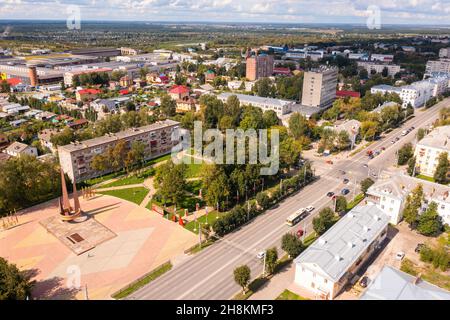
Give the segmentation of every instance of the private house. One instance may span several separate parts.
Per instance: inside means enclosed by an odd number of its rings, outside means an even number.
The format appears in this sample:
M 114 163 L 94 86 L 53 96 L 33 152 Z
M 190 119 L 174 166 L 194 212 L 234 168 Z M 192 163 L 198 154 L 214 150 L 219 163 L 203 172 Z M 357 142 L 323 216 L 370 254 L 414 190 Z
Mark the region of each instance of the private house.
M 29 145 L 22 143 L 18 142 L 14 142 L 3 151 L 10 156 L 14 157 L 18 157 L 25 154 L 36 156 L 38 155 L 37 148 L 29 146 Z
M 181 100 L 185 98 L 189 97 L 189 90 L 187 87 L 180 85 L 174 85 L 169 91 L 169 95 L 172 99 L 177 100 Z
M 83 90 L 78 90 L 76 93 L 76 100 L 79 101 L 87 101 L 96 99 L 98 96 L 102 91 L 98 89 L 81 89 Z

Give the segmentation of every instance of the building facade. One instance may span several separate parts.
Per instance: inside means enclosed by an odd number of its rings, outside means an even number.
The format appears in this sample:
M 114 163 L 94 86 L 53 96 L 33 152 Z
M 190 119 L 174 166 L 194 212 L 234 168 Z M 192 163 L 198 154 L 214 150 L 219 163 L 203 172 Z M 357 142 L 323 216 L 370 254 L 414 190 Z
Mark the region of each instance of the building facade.
M 446 126 L 438 127 L 435 129 L 416 144 L 414 155 L 416 158 L 416 170 L 421 174 L 432 177 L 434 174 L 439 161 L 439 157 L 442 153 L 447 152 L 450 160 L 450 125 Z
M 438 60 L 428 61 L 426 65 L 425 76 L 430 76 L 433 74 L 431 73 L 439 72 L 446 73 L 450 73 L 450 59 L 446 58 L 442 58 Z
M 400 72 L 400 68 L 401 69 L 399 65 L 391 64 L 387 64 L 371 62 L 362 61 L 358 61 L 357 63 L 358 67 L 363 68 L 367 71 L 369 75 L 373 73 L 382 73 L 385 68 L 387 71 L 387 75 L 392 77 L 399 72 Z
M 387 233 L 389 217 L 374 205 L 368 206 L 358 206 L 350 211 L 295 259 L 295 284 L 311 293 L 316 299 L 334 299 L 355 276 L 358 270 L 379 247 L 385 238 Z
M 171 152 L 173 146 L 179 143 L 179 139 L 174 139 L 178 136 L 179 122 L 169 120 L 165 120 L 148 125 L 143 127 L 127 129 L 127 130 L 80 142 L 72 143 L 68 145 L 58 147 L 58 151 L 61 167 L 71 180 L 81 181 L 103 175 L 112 171 L 111 170 L 99 171 L 92 168 L 92 162 L 95 155 L 104 154 L 110 147 L 114 147 L 120 141 L 125 141 L 128 148 L 130 148 L 132 143 L 137 141 L 142 142 L 145 146 L 145 159 L 148 160 Z
M 264 54 L 257 54 L 254 56 L 248 57 L 246 60 L 246 78 L 251 81 L 258 80 L 256 79 L 272 76 L 273 72 L 274 60 L 273 56 L 268 55 Z
M 331 106 L 336 96 L 336 89 L 338 73 L 337 68 L 323 66 L 304 73 L 304 76 L 302 98 L 302 105 L 314 107 L 323 108 Z
M 392 175 L 383 173 L 377 181 L 368 189 L 367 194 L 366 202 L 375 205 L 388 215 L 391 223 L 395 225 L 399 223 L 403 217 L 403 211 L 406 203 L 407 197 L 417 185 L 421 184 L 423 188 L 425 200 L 421 208 L 421 212 L 425 211 L 430 202 L 435 202 L 438 206 L 437 210 L 444 223 L 450 223 L 450 188 L 444 185 L 439 184 L 411 177 L 400 173 Z

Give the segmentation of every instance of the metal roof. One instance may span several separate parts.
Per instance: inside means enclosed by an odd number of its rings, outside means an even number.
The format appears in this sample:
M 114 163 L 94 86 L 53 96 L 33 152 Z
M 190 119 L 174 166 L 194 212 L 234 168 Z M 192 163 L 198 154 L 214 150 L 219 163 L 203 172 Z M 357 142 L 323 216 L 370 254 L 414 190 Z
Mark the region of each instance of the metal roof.
M 450 292 L 429 283 L 390 266 L 384 266 L 381 272 L 377 276 L 360 298 L 362 300 L 450 300 Z
M 381 233 L 383 229 L 387 227 L 390 218 L 380 209 L 373 205 L 366 206 L 357 206 L 349 212 L 320 237 L 301 254 L 295 260 L 296 265 L 312 265 L 312 267 L 320 272 L 322 276 L 334 282 L 338 282 L 348 270 Z

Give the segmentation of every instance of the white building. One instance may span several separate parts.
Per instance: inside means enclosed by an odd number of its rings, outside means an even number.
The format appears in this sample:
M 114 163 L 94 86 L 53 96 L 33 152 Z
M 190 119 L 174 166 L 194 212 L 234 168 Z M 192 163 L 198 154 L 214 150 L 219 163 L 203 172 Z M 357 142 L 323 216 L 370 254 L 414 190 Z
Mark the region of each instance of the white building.
M 448 48 L 441 48 L 439 52 L 439 58 L 450 58 L 450 47 L 446 47 Z
M 437 166 L 439 157 L 441 153 L 446 152 L 450 155 L 450 125 L 446 126 L 438 127 L 435 129 L 416 144 L 414 155 L 416 158 L 416 170 L 422 174 L 428 176 L 433 176 Z
M 403 218 L 402 214 L 406 203 L 407 197 L 417 185 L 421 184 L 423 188 L 425 201 L 421 210 L 425 211 L 429 203 L 436 202 L 438 206 L 438 214 L 441 216 L 444 223 L 450 223 L 450 188 L 446 186 L 431 182 L 411 177 L 401 173 L 391 175 L 383 173 L 378 181 L 376 182 L 368 189 L 367 194 L 366 202 L 375 205 L 388 215 L 391 223 L 395 225 L 399 223 Z
M 425 76 L 431 76 L 433 72 L 437 72 L 450 73 L 450 59 L 446 58 L 442 58 L 438 60 L 428 61 L 426 65 Z
M 17 157 L 24 154 L 35 156 L 37 156 L 38 155 L 37 148 L 29 146 L 26 144 L 18 142 L 14 142 L 3 151 L 10 156 Z
M 296 266 L 295 277 L 295 284 L 308 291 L 318 299 L 332 299 L 338 295 L 347 283 L 351 282 L 358 270 L 377 249 L 386 237 L 389 219 L 385 213 L 375 206 L 358 206 L 351 210 L 324 234 L 297 257 L 294 261 Z
M 244 91 L 252 91 L 255 81 L 249 81 L 235 80 L 233 81 L 229 81 L 227 84 L 229 89 L 232 90 L 238 90 L 241 88 L 243 81 L 244 83 Z
M 222 93 L 217 97 L 224 102 L 226 102 L 228 98 L 233 95 L 237 96 L 242 106 L 243 105 L 251 105 L 255 107 L 260 108 L 263 112 L 266 111 L 271 110 L 275 112 L 280 119 L 284 115 L 290 113 L 292 110 L 292 106 L 296 103 L 293 101 L 285 100 L 255 96 L 241 94 L 227 93 Z
M 378 73 L 382 73 L 386 67 L 388 76 L 393 76 L 401 71 L 401 69 L 399 65 L 391 64 L 386 64 L 374 62 L 360 61 L 357 62 L 358 67 L 366 69 L 369 75 L 373 73 L 373 72 Z
M 388 62 L 392 62 L 394 58 L 394 55 L 390 54 L 371 54 L 370 60 L 371 59 L 373 61 Z

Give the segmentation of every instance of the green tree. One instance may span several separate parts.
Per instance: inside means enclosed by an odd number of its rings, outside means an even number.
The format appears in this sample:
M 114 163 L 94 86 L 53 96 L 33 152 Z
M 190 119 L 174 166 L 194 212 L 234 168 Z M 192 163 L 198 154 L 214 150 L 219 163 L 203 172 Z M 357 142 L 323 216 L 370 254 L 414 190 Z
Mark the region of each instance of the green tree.
M 327 207 L 325 208 L 324 208 L 320 211 L 318 216 L 313 219 L 313 228 L 315 232 L 319 235 L 321 235 L 327 231 L 334 223 L 335 222 L 335 218 L 333 210 L 328 207 Z
M 265 260 L 266 270 L 269 274 L 273 274 L 273 273 L 275 270 L 277 263 L 278 257 L 278 253 L 276 247 L 272 247 L 274 248 L 267 249 L 265 255 Z
M 266 193 L 264 192 L 259 192 L 256 196 L 256 200 L 259 206 L 263 209 L 267 209 L 270 204 L 270 199 Z
M 435 170 L 434 177 L 435 181 L 438 183 L 443 184 L 447 184 L 448 182 L 449 163 L 448 158 L 448 152 L 444 152 L 439 155 L 438 162 L 438 164 Z
M 336 212 L 343 212 L 347 210 L 347 201 L 345 197 L 343 196 L 338 196 L 336 199 Z
M 345 150 L 351 147 L 351 143 L 350 137 L 347 131 L 343 130 L 339 132 L 336 139 L 337 146 L 339 150 Z
M 292 115 L 289 119 L 289 129 L 294 138 L 298 140 L 305 136 L 310 138 L 312 131 L 312 127 L 308 120 L 304 116 L 297 112 L 292 114 Z
M 10 87 L 9 83 L 6 80 L 2 80 L 0 83 L 0 92 L 3 93 L 9 93 L 10 91 Z
M 263 120 L 266 128 L 270 128 L 271 127 L 279 124 L 279 120 L 277 114 L 272 110 L 268 110 L 263 113 Z
M 291 258 L 297 257 L 304 249 L 304 246 L 302 242 L 299 238 L 294 235 L 290 233 L 286 233 L 282 238 L 281 243 L 281 247 L 289 256 Z
M 91 166 L 94 170 L 102 172 L 104 171 L 111 170 L 111 164 L 106 154 L 96 154 L 92 159 Z
M 416 224 L 422 204 L 424 196 L 423 190 L 423 186 L 419 183 L 412 191 L 410 195 L 408 195 L 403 212 L 403 219 L 409 224 L 410 228 L 414 228 Z
M 417 141 L 419 141 L 423 139 L 426 133 L 426 130 L 423 128 L 419 128 L 417 132 Z
M 161 111 L 165 116 L 170 117 L 175 115 L 176 113 L 176 103 L 168 94 L 162 96 L 160 105 Z
M 370 178 L 366 178 L 360 182 L 361 191 L 365 194 L 366 194 L 368 189 L 374 184 L 374 181 Z
M 437 211 L 438 206 L 436 202 L 431 202 L 428 207 L 426 211 L 421 214 L 418 219 L 417 231 L 422 234 L 428 236 L 434 236 L 440 233 L 442 229 L 442 222 L 440 217 Z
M 6 260 L 0 256 L 0 300 L 24 300 L 31 296 L 31 292 L 34 282 L 30 281 L 29 277 L 23 272 L 19 270 L 15 264 L 11 264 Z
M 408 165 L 407 172 L 410 176 L 413 176 L 415 174 L 416 158 L 417 157 L 412 157 L 408 160 L 407 165 Z
M 251 273 L 250 269 L 247 265 L 243 265 L 234 269 L 234 279 L 237 284 L 242 287 L 243 293 L 244 295 L 246 292 L 246 290 L 249 283 L 251 277 Z
M 167 161 L 167 162 L 157 167 L 154 182 L 159 194 L 162 198 L 164 202 L 169 201 L 174 204 L 178 205 L 182 199 L 184 195 L 185 191 L 186 179 L 185 177 L 186 173 L 186 164 L 180 164 L 176 165 L 171 161 Z
M 398 165 L 403 165 L 407 164 L 408 160 L 412 157 L 414 153 L 412 144 L 410 143 L 406 143 L 398 150 L 397 159 L 398 159 L 397 162 Z

